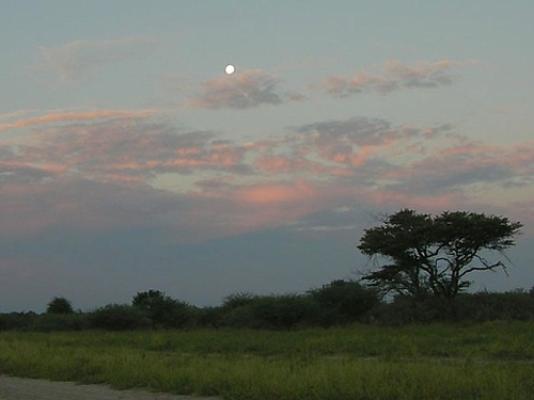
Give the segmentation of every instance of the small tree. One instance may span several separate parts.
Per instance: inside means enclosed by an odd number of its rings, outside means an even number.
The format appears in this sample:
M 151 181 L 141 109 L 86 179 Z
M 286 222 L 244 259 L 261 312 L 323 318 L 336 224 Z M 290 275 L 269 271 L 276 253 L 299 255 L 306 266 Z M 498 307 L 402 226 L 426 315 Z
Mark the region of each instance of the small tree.
M 192 307 L 186 303 L 178 301 L 166 295 L 162 292 L 158 290 L 151 290 L 137 293 L 132 302 L 133 306 L 146 312 L 152 321 L 157 325 L 168 327 L 179 327 L 184 325 L 191 317 Z
M 74 312 L 71 304 L 66 298 L 60 297 L 55 297 L 48 303 L 46 312 L 49 314 L 71 314 Z
M 390 263 L 380 266 L 378 270 L 364 275 L 363 280 L 387 292 L 393 291 L 399 294 L 420 297 L 431 295 L 448 299 L 454 299 L 459 292 L 470 286 L 471 282 L 466 279 L 468 275 L 477 271 L 493 271 L 499 269 L 506 271 L 506 265 L 501 259 L 491 263 L 482 255 L 482 251 L 497 252 L 503 256 L 503 250 L 515 244 L 513 236 L 517 234 L 522 226 L 521 222 L 510 222 L 507 218 L 467 212 L 444 212 L 438 216 L 417 213 L 413 210 L 404 209 L 386 218 L 383 225 L 366 230 L 358 247 L 363 253 L 371 257 L 384 256 Z

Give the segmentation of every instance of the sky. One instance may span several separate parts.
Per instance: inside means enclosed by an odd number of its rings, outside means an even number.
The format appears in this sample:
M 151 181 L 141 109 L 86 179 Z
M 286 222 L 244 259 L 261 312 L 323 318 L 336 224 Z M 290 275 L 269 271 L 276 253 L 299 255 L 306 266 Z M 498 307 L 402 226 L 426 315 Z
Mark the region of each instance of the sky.
M 534 52 L 532 48 L 534 5 L 531 1 L 237 1 L 36 1 L 16 2 L 0 0 L 0 311 L 43 310 L 52 296 L 66 296 L 76 308 L 87 310 L 108 303 L 128 302 L 137 291 L 153 288 L 197 305 L 213 305 L 234 292 L 276 293 L 301 292 L 336 279 L 355 279 L 371 266 L 356 246 L 365 229 L 378 225 L 383 216 L 405 207 L 434 215 L 448 209 L 502 215 L 525 224 L 516 246 L 507 252 L 512 262 L 509 275 L 488 273 L 476 276 L 473 290 L 507 290 L 534 287 L 534 161 Z M 235 74 L 224 74 L 226 64 L 236 65 Z

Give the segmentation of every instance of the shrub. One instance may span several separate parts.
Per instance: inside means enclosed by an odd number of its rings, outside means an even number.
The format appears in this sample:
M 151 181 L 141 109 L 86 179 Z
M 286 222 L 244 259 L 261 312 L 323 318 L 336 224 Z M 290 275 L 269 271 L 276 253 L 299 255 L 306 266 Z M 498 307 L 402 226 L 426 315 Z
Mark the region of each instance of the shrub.
M 33 312 L 14 312 L 12 313 L 0 314 L 0 330 L 30 330 L 34 324 L 34 320 L 37 316 L 37 314 Z
M 464 320 L 482 321 L 499 320 L 525 320 L 534 319 L 534 297 L 523 291 L 518 290 L 510 292 L 498 293 L 481 292 L 473 294 L 464 294 L 458 297 L 457 302 L 458 318 Z
M 270 296 L 255 296 L 244 304 L 233 308 L 228 307 L 223 317 L 222 324 L 226 326 L 271 329 L 287 329 L 301 325 L 309 325 L 316 317 L 319 310 L 319 306 L 310 296 L 296 295 L 272 295 Z
M 195 324 L 206 327 L 218 328 L 222 325 L 223 317 L 223 307 L 204 307 L 195 309 L 194 318 Z
M 446 320 L 452 319 L 453 315 L 451 312 L 451 304 L 440 298 L 431 296 L 426 298 L 416 299 L 410 296 L 398 295 L 389 303 L 382 303 L 375 307 L 370 313 L 369 319 L 381 324 L 392 325 L 400 325 L 414 323 L 427 323 L 435 321 Z
M 75 314 L 44 314 L 37 316 L 33 319 L 33 323 L 31 329 L 37 331 L 49 332 L 52 331 L 76 331 L 88 328 L 89 324 L 86 315 L 79 313 Z
M 310 295 L 326 310 L 325 314 L 331 323 L 341 323 L 356 321 L 380 302 L 378 292 L 374 289 L 365 287 L 355 281 L 335 280 L 328 284 L 324 285 L 320 288 L 309 291 Z
M 264 328 L 266 324 L 264 321 L 258 320 L 254 312 L 254 308 L 252 304 L 249 304 L 222 311 L 221 316 L 221 325 L 226 327 L 241 328 L 250 328 L 257 329 Z
M 465 293 L 461 294 L 453 301 L 448 301 L 433 296 L 419 300 L 406 296 L 397 296 L 390 304 L 383 304 L 373 310 L 372 317 L 380 323 L 396 325 L 418 322 L 449 321 L 467 321 L 479 322 L 497 320 L 534 320 L 534 298 L 525 291 L 513 291 L 501 293 L 482 292 L 471 294 Z
M 98 309 L 90 314 L 89 319 L 92 328 L 115 330 L 124 330 L 146 328 L 151 326 L 152 322 L 144 311 L 133 306 L 125 305 L 112 304 Z
M 295 326 L 308 324 L 315 319 L 320 306 L 309 296 L 297 295 L 283 295 L 281 296 L 266 296 L 261 298 L 253 304 L 254 312 L 254 318 L 265 323 L 267 328 L 288 329 Z
M 71 303 L 66 298 L 60 297 L 55 297 L 48 303 L 46 312 L 49 314 L 71 314 L 74 312 Z
M 149 291 L 137 293 L 132 302 L 133 306 L 146 313 L 153 323 L 155 327 L 176 328 L 182 327 L 192 322 L 194 312 L 193 307 L 186 303 L 173 299 L 162 292 L 158 290 L 149 290 Z
M 224 298 L 222 307 L 226 309 L 232 309 L 252 304 L 260 297 L 249 292 L 239 292 L 227 296 Z

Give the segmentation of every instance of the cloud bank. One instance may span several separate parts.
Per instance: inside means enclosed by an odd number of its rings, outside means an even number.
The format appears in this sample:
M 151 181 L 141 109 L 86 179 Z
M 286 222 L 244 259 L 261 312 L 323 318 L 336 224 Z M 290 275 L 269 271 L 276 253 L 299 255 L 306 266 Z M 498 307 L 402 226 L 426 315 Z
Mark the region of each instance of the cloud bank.
M 134 223 L 160 226 L 177 232 L 177 237 L 204 239 L 293 223 L 309 214 L 355 204 L 410 206 L 427 210 L 447 208 L 463 204 L 475 204 L 479 199 L 471 191 L 473 185 L 484 185 L 493 192 L 504 186 L 528 191 L 534 175 L 534 143 L 530 141 L 507 145 L 491 146 L 450 135 L 455 128 L 450 125 L 431 127 L 396 126 L 384 119 L 357 117 L 341 120 L 320 121 L 290 128 L 286 134 L 255 142 L 220 140 L 215 133 L 207 131 L 184 131 L 148 112 L 101 111 L 47 114 L 17 121 L 12 128 L 32 126 L 31 135 L 20 142 L 0 142 L 0 214 L 4 216 L 1 230 L 7 235 L 62 225 L 108 229 L 118 218 L 126 224 Z M 169 175 L 175 183 L 172 191 L 159 183 Z M 181 184 L 181 177 L 187 177 L 187 183 Z M 138 220 L 148 212 L 148 217 Z

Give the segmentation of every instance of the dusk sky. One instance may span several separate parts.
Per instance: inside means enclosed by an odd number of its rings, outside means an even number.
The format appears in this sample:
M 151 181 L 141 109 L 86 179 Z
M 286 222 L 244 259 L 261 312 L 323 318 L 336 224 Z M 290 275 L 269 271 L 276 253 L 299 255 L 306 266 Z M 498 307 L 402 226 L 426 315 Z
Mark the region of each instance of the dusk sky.
M 137 291 L 153 288 L 197 305 L 218 304 L 225 295 L 238 291 L 265 293 L 302 291 L 339 278 L 355 278 L 371 264 L 355 249 L 364 229 L 377 225 L 382 215 L 406 207 L 433 214 L 446 210 L 466 210 L 507 216 L 525 224 L 516 247 L 507 253 L 513 263 L 508 277 L 498 272 L 477 276 L 473 289 L 505 290 L 534 287 L 534 195 L 534 2 L 530 1 L 151 1 L 0 1 L 0 311 L 42 310 L 54 295 L 70 298 L 75 308 L 89 309 L 111 302 L 128 302 Z M 226 64 L 235 64 L 236 73 L 225 75 Z

